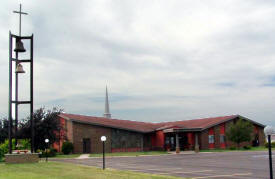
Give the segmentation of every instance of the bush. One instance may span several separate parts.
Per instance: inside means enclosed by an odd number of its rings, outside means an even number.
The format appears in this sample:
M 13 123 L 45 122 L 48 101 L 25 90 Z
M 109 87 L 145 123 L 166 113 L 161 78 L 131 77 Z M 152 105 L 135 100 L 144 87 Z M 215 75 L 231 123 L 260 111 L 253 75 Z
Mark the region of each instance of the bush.
M 51 149 L 47 149 L 43 151 L 42 152 L 42 153 L 40 157 L 55 157 L 57 152 L 57 150 L 53 148 L 49 148 Z
M 243 149 L 246 150 L 250 150 L 251 148 L 251 146 L 243 146 Z
M 236 147 L 231 146 L 229 149 L 232 150 L 236 150 Z
M 19 150 L 23 150 L 27 149 L 30 150 L 31 148 L 31 144 L 29 139 L 19 139 L 18 141 L 18 145 L 19 144 L 17 149 Z
M 65 155 L 72 153 L 73 151 L 73 144 L 70 142 L 64 142 L 62 146 L 62 150 L 63 154 L 67 154 Z
M 275 148 L 275 142 L 272 142 L 271 145 L 272 148 Z M 266 142 L 265 145 L 266 148 L 268 148 L 268 142 Z
M 1 144 L 0 145 L 0 160 L 3 160 L 1 159 L 5 156 L 4 155 L 8 153 L 9 149 L 9 140 L 5 140 L 5 142 Z M 15 148 L 15 141 L 13 138 L 12 143 L 12 150 L 16 149 Z

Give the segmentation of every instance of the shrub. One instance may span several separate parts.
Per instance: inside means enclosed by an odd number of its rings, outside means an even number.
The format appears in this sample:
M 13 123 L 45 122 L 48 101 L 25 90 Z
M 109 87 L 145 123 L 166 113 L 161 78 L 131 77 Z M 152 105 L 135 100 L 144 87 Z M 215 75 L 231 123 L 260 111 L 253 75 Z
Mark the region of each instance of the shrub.
M 70 142 L 64 142 L 62 146 L 62 150 L 63 154 L 67 154 L 65 155 L 72 153 L 73 151 L 73 144 Z
M 40 157 L 47 157 L 45 156 L 50 157 L 55 157 L 57 152 L 57 150 L 53 148 L 49 148 L 51 149 L 47 149 L 43 151 L 42 152 L 42 153 Z
M 0 160 L 3 160 L 1 159 L 5 156 L 4 155 L 8 153 L 9 149 L 9 140 L 5 140 L 5 142 L 1 144 L 0 145 Z M 13 138 L 12 143 L 12 150 L 16 149 L 15 148 L 15 141 Z
M 28 149 L 30 150 L 31 148 L 31 144 L 29 139 L 20 139 L 19 141 L 18 139 L 18 144 L 20 144 L 17 149 L 21 150 Z
M 272 148 L 275 148 L 275 142 L 272 142 L 271 145 Z M 268 142 L 266 142 L 265 145 L 266 148 L 268 148 Z
M 229 149 L 232 150 L 236 150 L 236 147 L 231 146 Z
M 50 151 L 50 155 L 51 157 L 55 157 L 57 152 L 57 150 L 53 148 L 51 148 Z
M 246 150 L 250 150 L 251 148 L 251 146 L 243 146 L 243 149 Z

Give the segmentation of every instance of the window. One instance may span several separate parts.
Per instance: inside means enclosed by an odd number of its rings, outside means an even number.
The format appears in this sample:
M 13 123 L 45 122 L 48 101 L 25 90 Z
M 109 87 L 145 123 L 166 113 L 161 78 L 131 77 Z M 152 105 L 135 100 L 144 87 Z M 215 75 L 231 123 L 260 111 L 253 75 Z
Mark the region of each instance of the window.
M 165 143 L 167 146 L 170 142 L 170 138 L 168 137 L 166 137 L 165 142 Z
M 220 136 L 220 143 L 225 143 L 225 136 L 226 135 L 222 134 Z
M 214 142 L 214 135 L 209 135 L 209 144 L 213 144 Z

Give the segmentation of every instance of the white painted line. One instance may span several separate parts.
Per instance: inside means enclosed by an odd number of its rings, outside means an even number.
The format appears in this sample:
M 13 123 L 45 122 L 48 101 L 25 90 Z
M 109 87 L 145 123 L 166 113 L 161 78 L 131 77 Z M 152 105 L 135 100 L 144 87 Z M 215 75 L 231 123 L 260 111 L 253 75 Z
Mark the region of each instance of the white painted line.
M 144 170 L 131 170 L 133 169 L 129 170 L 130 171 L 137 172 L 148 173 L 148 170 L 147 172 Z M 162 172 L 160 173 L 155 173 L 153 174 L 164 175 L 170 175 L 170 173 L 166 173 Z
M 181 171 L 177 172 L 169 172 L 172 173 L 176 173 L 183 174 L 196 173 L 208 172 L 212 172 L 214 170 L 200 170 L 198 171 L 187 171 L 179 172 Z
M 211 178 L 224 177 L 228 177 L 241 176 L 245 176 L 252 175 L 252 173 L 234 173 L 236 174 L 228 175 L 216 175 L 210 176 L 196 177 L 192 178 L 194 179 L 198 179 L 207 178 Z

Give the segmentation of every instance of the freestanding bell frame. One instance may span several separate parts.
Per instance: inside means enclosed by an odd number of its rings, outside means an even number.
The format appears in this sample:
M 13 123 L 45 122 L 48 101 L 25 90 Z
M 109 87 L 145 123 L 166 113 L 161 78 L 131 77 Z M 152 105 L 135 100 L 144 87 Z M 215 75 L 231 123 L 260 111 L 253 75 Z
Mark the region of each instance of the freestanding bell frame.
M 33 118 L 33 34 L 30 36 L 19 36 L 15 35 L 10 32 L 9 33 L 9 152 L 11 155 L 12 151 L 12 138 L 15 137 L 16 142 L 17 144 L 17 138 L 18 116 L 18 108 L 19 104 L 29 104 L 30 106 L 30 113 L 31 135 L 31 152 L 34 153 L 34 126 L 35 124 Z M 27 101 L 22 101 L 18 100 L 18 73 L 15 73 L 18 65 L 23 63 L 30 63 L 30 99 Z M 20 51 L 13 51 L 14 49 L 13 41 L 14 39 L 16 43 L 17 42 L 22 40 L 31 42 L 30 43 L 30 53 L 29 51 L 30 56 L 29 59 L 19 59 L 19 55 Z M 13 117 L 12 119 L 13 109 L 12 104 L 15 104 L 15 121 L 14 136 L 13 134 Z M 15 74 L 15 96 L 13 96 L 13 74 Z M 14 62 L 15 64 L 15 70 L 12 69 L 13 65 Z M 13 53 L 15 53 L 15 58 L 13 57 Z

